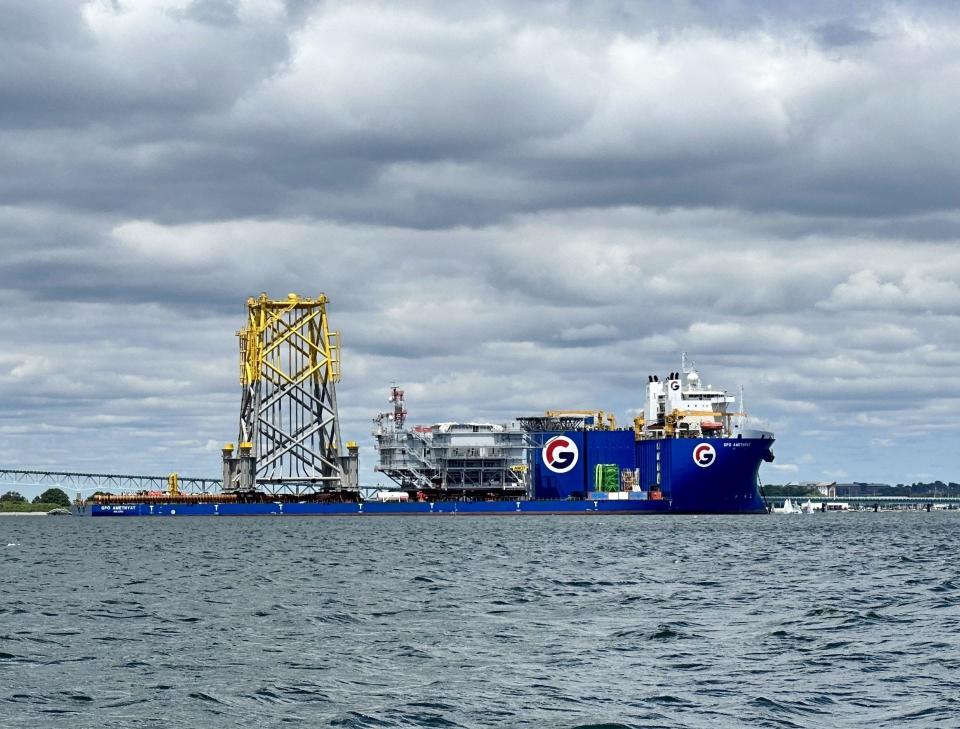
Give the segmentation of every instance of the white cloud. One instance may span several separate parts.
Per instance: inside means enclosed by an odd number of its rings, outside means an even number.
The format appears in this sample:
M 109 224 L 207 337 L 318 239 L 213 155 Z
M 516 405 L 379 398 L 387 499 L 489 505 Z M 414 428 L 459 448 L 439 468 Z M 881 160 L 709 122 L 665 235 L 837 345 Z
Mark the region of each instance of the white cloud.
M 960 288 L 953 279 L 941 277 L 952 268 L 956 269 L 960 255 L 954 254 L 941 263 L 940 276 L 915 270 L 908 270 L 899 280 L 883 280 L 874 270 L 866 269 L 851 274 L 846 281 L 835 287 L 830 298 L 823 303 L 823 307 L 842 310 L 861 309 L 895 309 L 926 310 L 954 313 L 960 312 Z
M 791 473 L 796 473 L 799 471 L 799 467 L 797 464 L 789 463 L 774 463 L 769 466 L 772 470 L 780 472 Z
M 0 30 L 0 89 L 4 97 L 0 174 L 0 337 L 0 455 L 21 464 L 114 464 L 117 468 L 217 472 L 216 450 L 235 436 L 238 396 L 235 332 L 250 295 L 328 292 L 334 325 L 344 333 L 344 380 L 339 391 L 345 432 L 364 441 L 365 476 L 372 479 L 369 422 L 391 380 L 404 382 L 416 420 L 479 416 L 497 420 L 546 407 L 597 406 L 623 413 L 637 409 L 646 374 L 673 370 L 686 349 L 711 384 L 746 387 L 748 409 L 778 430 L 779 468 L 836 462 L 856 477 L 884 479 L 909 471 L 951 471 L 952 434 L 960 424 L 960 213 L 957 206 L 958 18 L 933 6 L 811 7 L 799 12 L 737 3 L 720 13 L 707 5 L 504 3 L 317 3 L 241 2 L 235 9 L 155 0 L 141 3 L 19 4 Z M 896 447 L 907 438 L 936 446 L 930 452 Z

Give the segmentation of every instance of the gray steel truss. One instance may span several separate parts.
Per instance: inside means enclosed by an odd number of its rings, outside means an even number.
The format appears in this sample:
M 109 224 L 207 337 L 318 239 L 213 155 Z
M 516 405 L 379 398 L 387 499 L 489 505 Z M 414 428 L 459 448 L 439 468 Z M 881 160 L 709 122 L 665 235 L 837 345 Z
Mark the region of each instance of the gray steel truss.
M 339 378 L 339 334 L 328 329 L 325 296 L 307 300 L 292 295 L 287 300 L 269 300 L 264 296 L 249 301 L 248 325 L 241 333 L 241 355 L 244 371 L 239 430 L 239 442 L 252 444 L 255 461 L 254 487 L 267 493 L 301 495 L 357 489 L 345 479 L 335 385 Z
M 12 485 L 20 484 L 38 486 L 64 487 L 79 491 L 110 490 L 125 492 L 148 491 L 167 491 L 169 476 L 134 475 L 39 470 L 0 469 L 0 483 Z M 221 479 L 186 477 L 178 476 L 178 482 L 182 490 L 189 493 L 209 493 L 219 491 L 222 483 Z

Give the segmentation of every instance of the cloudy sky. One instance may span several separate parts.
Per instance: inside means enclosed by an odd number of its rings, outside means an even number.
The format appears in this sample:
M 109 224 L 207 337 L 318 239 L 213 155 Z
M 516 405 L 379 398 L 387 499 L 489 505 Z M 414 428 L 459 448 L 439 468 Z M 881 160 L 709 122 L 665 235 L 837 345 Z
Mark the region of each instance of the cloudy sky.
M 327 292 L 345 345 L 340 401 L 344 436 L 362 441 L 363 480 L 374 481 L 371 425 L 394 379 L 406 387 L 412 421 L 479 417 L 499 421 L 551 407 L 605 407 L 627 418 L 640 406 L 647 374 L 678 369 L 680 351 L 688 351 L 707 381 L 734 390 L 743 383 L 749 412 L 777 433 L 777 462 L 761 472 L 768 484 L 795 480 L 960 480 L 955 453 L 960 413 L 960 10 L 955 3 L 723 2 L 457 2 L 349 3 L 302 0 L 95 0 L 88 2 L 0 0 L 0 465 L 215 476 L 222 442 L 235 439 L 239 400 L 235 333 L 249 295 Z

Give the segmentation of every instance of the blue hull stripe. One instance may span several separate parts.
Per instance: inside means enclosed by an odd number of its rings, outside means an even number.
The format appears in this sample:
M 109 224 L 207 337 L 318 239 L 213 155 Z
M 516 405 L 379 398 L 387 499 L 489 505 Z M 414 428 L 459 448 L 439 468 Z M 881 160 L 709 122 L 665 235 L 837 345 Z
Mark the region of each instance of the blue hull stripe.
M 340 504 L 325 503 L 187 504 L 151 504 L 141 503 L 94 505 L 89 506 L 91 516 L 268 516 L 404 515 L 457 514 L 495 515 L 500 514 L 658 514 L 669 513 L 669 501 L 611 500 L 577 501 L 526 500 L 521 501 L 471 502 L 443 501 L 429 503 L 413 502 L 369 502 Z

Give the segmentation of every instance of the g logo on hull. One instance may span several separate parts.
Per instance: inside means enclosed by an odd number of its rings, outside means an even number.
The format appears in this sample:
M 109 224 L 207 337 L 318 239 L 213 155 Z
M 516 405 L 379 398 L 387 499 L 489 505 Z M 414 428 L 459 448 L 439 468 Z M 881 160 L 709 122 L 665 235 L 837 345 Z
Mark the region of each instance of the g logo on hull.
M 579 451 L 577 445 L 570 438 L 560 435 L 548 440 L 542 450 L 542 459 L 545 466 L 551 471 L 558 474 L 563 474 L 572 470 L 577 464 L 579 457 Z
M 710 467 L 716 460 L 716 450 L 710 443 L 701 443 L 694 448 L 693 453 L 693 459 L 695 464 L 702 468 Z

